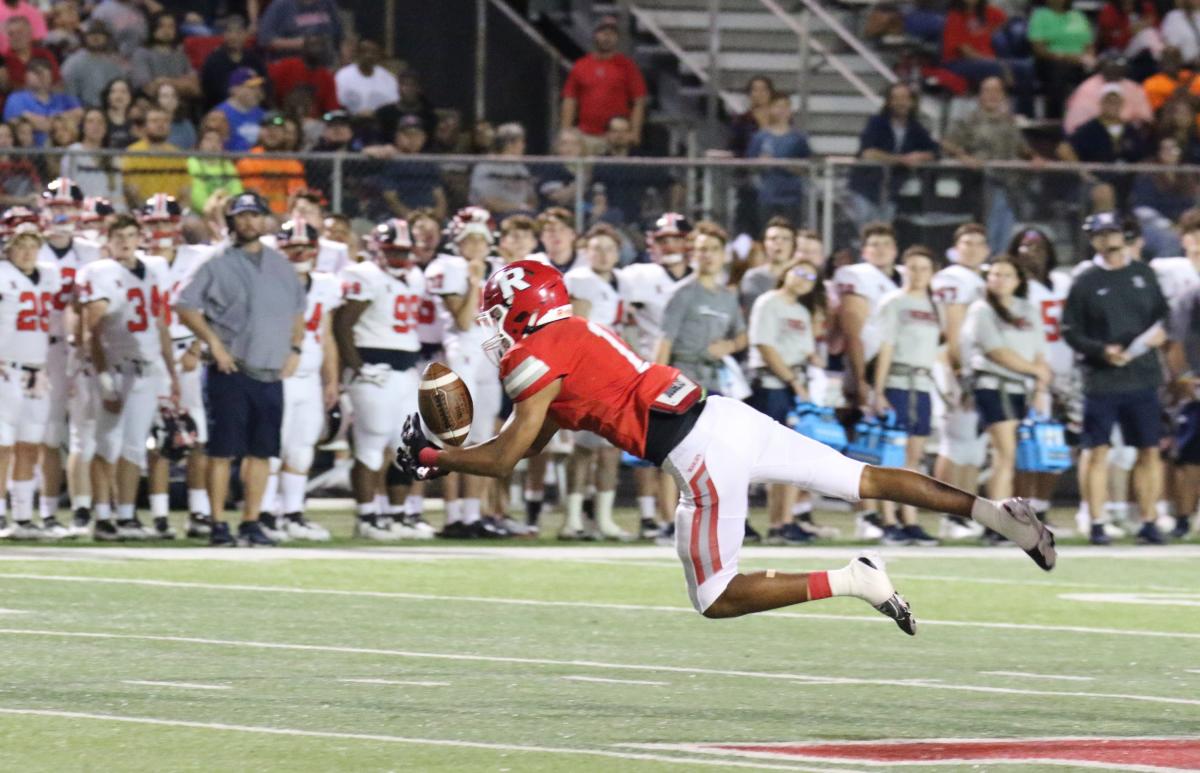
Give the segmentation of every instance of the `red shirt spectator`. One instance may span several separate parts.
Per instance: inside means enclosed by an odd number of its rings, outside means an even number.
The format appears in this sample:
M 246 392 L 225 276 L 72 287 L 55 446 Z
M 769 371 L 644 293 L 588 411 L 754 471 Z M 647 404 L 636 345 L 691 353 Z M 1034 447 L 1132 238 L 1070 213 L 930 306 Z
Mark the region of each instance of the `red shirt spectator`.
M 50 49 L 33 45 L 32 27 L 23 16 L 10 16 L 4 25 L 10 45 L 3 59 L 3 65 L 7 70 L 11 90 L 25 89 L 25 78 L 27 65 L 32 58 L 44 59 L 51 64 L 53 83 L 57 84 L 61 82 L 57 58 Z
M 616 19 L 612 17 L 605 17 L 597 24 L 594 36 L 595 50 L 581 58 L 574 64 L 563 90 L 562 123 L 564 127 L 577 125 L 584 134 L 594 137 L 602 137 L 606 131 L 609 120 L 616 116 L 629 118 L 636 142 L 640 142 L 645 106 L 646 87 L 642 75 L 632 60 L 616 51 L 618 36 Z
M 960 5 L 956 3 L 947 14 L 943 38 L 943 61 L 952 61 L 964 58 L 996 58 L 992 43 L 992 35 L 1007 22 L 1007 17 L 1003 11 L 990 5 L 984 5 L 982 19 L 978 12 L 976 4 L 969 1 Z M 973 49 L 972 56 L 962 50 L 965 45 Z
M 0 54 L 7 54 L 10 46 L 5 27 L 6 22 L 11 18 L 19 17 L 28 20 L 32 31 L 32 40 L 40 40 L 46 37 L 48 30 L 44 15 L 41 11 L 25 0 L 1 0 L 0 5 Z
M 1137 32 L 1146 27 L 1157 27 L 1159 21 L 1154 3 L 1148 0 L 1139 3 L 1135 0 L 1119 0 L 1105 3 L 1098 16 L 1098 25 L 1100 51 L 1115 49 L 1123 52 L 1129 44 Z
M 277 99 L 281 105 L 296 86 L 306 85 L 311 86 L 315 94 L 312 117 L 316 117 L 339 107 L 336 92 L 336 83 L 332 71 L 322 64 L 325 51 L 325 44 L 320 38 L 309 37 L 304 39 L 304 48 L 301 56 L 284 58 L 268 65 L 269 78 L 273 85 Z

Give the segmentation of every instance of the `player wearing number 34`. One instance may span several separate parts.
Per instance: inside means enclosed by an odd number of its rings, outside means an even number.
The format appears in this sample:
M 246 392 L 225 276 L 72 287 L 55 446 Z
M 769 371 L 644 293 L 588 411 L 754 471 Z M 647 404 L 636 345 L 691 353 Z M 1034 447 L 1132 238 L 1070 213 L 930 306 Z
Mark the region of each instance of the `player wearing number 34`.
M 532 261 L 518 261 L 493 274 L 482 292 L 480 317 L 494 332 L 483 348 L 499 359 L 502 384 L 514 404 L 514 414 L 496 437 L 474 446 L 438 448 L 428 439 L 416 413 L 407 421 L 396 464 L 421 479 L 453 471 L 504 478 L 521 458 L 537 454 L 559 428 L 593 431 L 627 452 L 660 466 L 673 476 L 681 492 L 675 515 L 676 546 L 693 606 L 708 618 L 732 617 L 834 596 L 853 596 L 866 600 L 910 634 L 916 631 L 908 604 L 896 593 L 877 555 L 863 554 L 844 568 L 811 573 L 738 572 L 738 560 L 747 512 L 747 490 L 752 481 L 787 484 L 850 501 L 879 498 L 973 518 L 1012 539 L 1044 570 L 1052 569 L 1056 558 L 1053 538 L 1022 499 L 992 503 L 912 471 L 870 466 L 853 460 L 774 421 L 741 402 L 707 393 L 675 368 L 644 361 L 607 329 L 572 315 L 569 297 L 560 274 L 554 268 Z

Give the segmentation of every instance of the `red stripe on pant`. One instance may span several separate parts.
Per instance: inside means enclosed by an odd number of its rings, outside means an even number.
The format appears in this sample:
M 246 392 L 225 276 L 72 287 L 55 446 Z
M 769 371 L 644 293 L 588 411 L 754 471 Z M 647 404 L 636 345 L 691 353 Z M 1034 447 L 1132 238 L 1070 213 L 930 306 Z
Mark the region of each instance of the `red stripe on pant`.
M 689 487 L 693 501 L 694 509 L 689 545 L 689 550 L 697 585 L 703 584 L 706 578 L 700 551 L 700 529 L 704 514 L 705 508 L 702 504 L 702 493 L 699 487 L 699 480 L 707 473 L 703 462 L 689 483 Z
M 707 487 L 711 508 L 708 538 L 713 574 L 718 573 L 722 567 L 718 538 L 719 510 L 719 500 L 711 474 L 707 481 Z

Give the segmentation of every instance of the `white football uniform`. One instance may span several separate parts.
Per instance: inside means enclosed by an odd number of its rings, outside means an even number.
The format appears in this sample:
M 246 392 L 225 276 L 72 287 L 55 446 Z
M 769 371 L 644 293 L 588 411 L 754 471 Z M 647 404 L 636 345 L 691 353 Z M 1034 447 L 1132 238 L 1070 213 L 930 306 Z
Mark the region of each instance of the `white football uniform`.
M 383 468 L 386 451 L 399 445 L 405 419 L 417 409 L 418 374 L 416 369 L 420 348 L 417 332 L 417 320 L 421 298 L 425 291 L 424 277 L 419 268 L 408 268 L 396 277 L 373 262 L 363 262 L 345 267 L 340 276 L 345 303 L 364 302 L 369 304 L 355 324 L 353 330 L 355 345 L 364 361 L 360 374 L 348 387 L 355 418 L 352 428 L 356 459 L 373 471 Z
M 631 336 L 633 348 L 644 358 L 653 359 L 658 343 L 662 336 L 662 323 L 666 307 L 679 282 L 662 266 L 656 263 L 638 263 L 616 270 L 617 282 L 620 295 L 636 333 Z
M 46 435 L 49 410 L 49 387 L 46 365 L 49 351 L 50 329 L 49 319 L 56 295 L 62 290 L 58 266 L 53 263 L 39 261 L 31 274 L 26 275 L 5 259 L 0 263 L 0 447 L 9 447 L 17 442 L 42 444 Z
M 939 454 L 957 464 L 981 467 L 987 459 L 988 436 L 979 432 L 977 414 L 973 407 L 947 406 L 940 396 L 958 390 L 957 378 L 940 359 L 933 372 L 939 388 L 933 396 L 934 414 L 939 436 Z M 930 289 L 939 307 L 957 304 L 968 306 L 986 295 L 986 281 L 980 272 L 955 263 L 937 272 L 931 282 Z M 960 360 L 968 363 L 972 355 L 972 344 L 968 337 L 960 332 Z
M 1200 273 L 1187 257 L 1163 257 L 1154 259 L 1149 262 L 1150 267 L 1154 270 L 1164 297 L 1168 304 L 1172 305 L 1177 300 L 1200 283 Z
M 145 466 L 146 441 L 157 413 L 159 400 L 167 391 L 167 373 L 162 357 L 159 325 L 169 293 L 169 270 L 166 260 L 157 256 L 145 255 L 138 259 L 138 265 L 132 270 L 111 259 L 103 259 L 87 265 L 77 279 L 77 291 L 82 305 L 106 300 L 108 305 L 98 331 L 108 370 L 112 376 L 121 399 L 120 408 L 115 414 L 99 405 L 100 395 L 96 394 L 96 453 L 112 464 L 121 458 L 139 466 Z
M 869 311 L 860 336 L 862 341 L 864 353 L 864 362 L 869 362 L 877 355 L 881 342 L 881 333 L 878 327 L 878 312 L 882 298 L 899 287 L 899 272 L 894 279 L 870 263 L 859 263 L 839 268 L 834 277 L 840 299 L 850 295 L 857 295 L 863 297 L 869 305 Z
M 180 364 L 182 357 L 195 341 L 195 337 L 191 330 L 185 326 L 174 312 L 173 306 L 182 288 L 199 267 L 218 251 L 210 245 L 182 245 L 177 248 L 174 259 L 169 263 L 166 313 L 177 366 L 176 370 L 180 387 L 180 409 L 187 413 L 196 424 L 198 442 L 202 445 L 207 442 L 207 418 L 203 397 L 202 367 L 198 366 L 189 371 L 183 370 Z
M 281 459 L 286 466 L 297 472 L 305 472 L 311 467 L 315 446 L 320 437 L 325 418 L 321 372 L 324 356 L 324 342 L 321 336 L 323 322 L 342 302 L 341 284 L 336 276 L 316 271 L 309 274 L 305 317 L 307 330 L 301 347 L 300 363 L 295 374 L 283 382 L 284 403 L 281 430 Z
M 570 270 L 563 276 L 570 298 L 586 301 L 590 304 L 588 316 L 589 321 L 617 330 L 623 321 L 624 315 L 624 308 L 622 299 L 618 289 L 618 280 L 615 272 L 610 280 L 605 280 L 588 266 L 580 266 Z
M 1075 369 L 1075 353 L 1061 336 L 1061 322 L 1063 310 L 1072 282 L 1069 272 L 1055 270 L 1049 276 L 1050 283 L 1049 287 L 1037 280 L 1029 280 L 1028 285 L 1028 299 L 1038 311 L 1045 327 L 1045 336 L 1047 344 L 1047 361 L 1055 375 L 1055 381 L 1059 382 L 1059 376 L 1068 377 Z
M 47 375 L 49 382 L 49 413 L 47 418 L 45 445 L 58 447 L 68 438 L 68 417 L 80 416 L 82 422 L 88 410 L 82 405 L 88 398 L 84 377 L 73 378 L 79 369 L 78 364 L 79 353 L 74 351 L 66 342 L 70 332 L 66 328 L 66 309 L 74 303 L 76 274 L 85 266 L 101 257 L 100 244 L 76 236 L 62 255 L 47 243 L 43 244 L 39 252 L 39 261 L 55 263 L 59 269 L 61 277 L 61 289 L 55 296 L 50 313 L 50 348 L 47 359 Z
M 351 265 L 348 246 L 339 242 L 332 241 L 322 237 L 318 243 L 318 251 L 314 261 L 313 271 L 330 274 L 337 276 L 342 270 Z M 274 233 L 260 237 L 260 241 L 265 245 L 280 252 Z M 319 230 L 320 224 L 314 224 Z
M 438 312 L 443 324 L 445 353 L 448 366 L 462 378 L 472 397 L 473 407 L 473 420 L 467 443 L 479 443 L 495 435 L 495 421 L 501 410 L 501 389 L 498 369 L 483 351 L 483 343 L 491 334 L 476 322 L 466 330 L 460 330 L 442 297 L 449 295 L 466 295 L 469 285 L 468 261 L 462 257 L 443 254 L 437 256 L 426 269 L 426 279 L 430 294 L 437 297 Z M 489 275 L 490 267 L 484 274 Z

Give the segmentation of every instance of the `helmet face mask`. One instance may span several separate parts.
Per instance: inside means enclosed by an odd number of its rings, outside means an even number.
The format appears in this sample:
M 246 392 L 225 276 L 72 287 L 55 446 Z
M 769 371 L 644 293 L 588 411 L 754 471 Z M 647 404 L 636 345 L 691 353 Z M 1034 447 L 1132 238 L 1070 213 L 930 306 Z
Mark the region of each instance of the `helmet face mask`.
M 69 178 L 59 177 L 49 182 L 41 194 L 43 223 L 50 237 L 69 238 L 74 236 L 84 200 L 84 194 L 79 185 Z
M 378 263 L 385 271 L 394 276 L 400 276 L 407 272 L 413 265 L 412 257 L 413 241 L 409 224 L 405 219 L 392 218 L 376 226 L 372 233 L 372 246 Z
M 557 269 L 535 261 L 523 260 L 508 265 L 494 273 L 486 283 L 481 294 L 479 324 L 493 333 L 483 344 L 484 353 L 496 364 L 511 347 L 543 325 L 571 316 L 572 309 L 565 283 Z
M 686 217 L 678 213 L 668 212 L 659 217 L 654 225 L 654 229 L 647 234 L 651 257 L 655 262 L 665 266 L 676 265 L 685 259 L 687 251 L 687 237 L 693 228 Z
M 302 220 L 292 220 L 282 224 L 276 236 L 276 244 L 292 264 L 297 273 L 306 274 L 312 270 L 319 250 L 319 233 L 315 227 Z
M 166 194 L 158 193 L 149 197 L 142 206 L 139 213 L 139 220 L 143 227 L 143 247 L 147 249 L 174 249 L 182 243 L 182 208 L 174 197 Z

